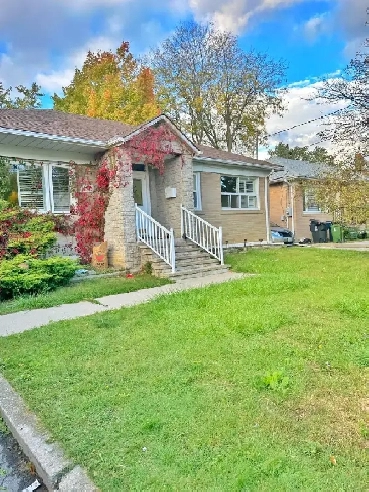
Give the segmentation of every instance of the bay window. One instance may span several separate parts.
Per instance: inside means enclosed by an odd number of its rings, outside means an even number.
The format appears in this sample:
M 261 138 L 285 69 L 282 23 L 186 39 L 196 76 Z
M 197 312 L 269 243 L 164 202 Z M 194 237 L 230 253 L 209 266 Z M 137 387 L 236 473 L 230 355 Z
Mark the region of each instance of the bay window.
M 241 177 L 231 176 L 221 176 L 221 203 L 222 209 L 259 209 L 258 182 L 258 178 Z
M 21 163 L 16 165 L 18 189 L 18 198 L 19 206 L 45 212 L 50 211 L 54 213 L 70 213 L 71 197 L 69 170 L 68 166 L 48 163 L 36 164 Z

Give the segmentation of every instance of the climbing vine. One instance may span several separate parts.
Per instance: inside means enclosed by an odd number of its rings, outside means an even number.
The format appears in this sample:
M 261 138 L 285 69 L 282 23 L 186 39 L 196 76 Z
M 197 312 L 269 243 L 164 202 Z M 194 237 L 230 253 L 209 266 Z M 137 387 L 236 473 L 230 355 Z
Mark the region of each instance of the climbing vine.
M 77 251 L 83 263 L 90 263 L 94 244 L 104 241 L 105 215 L 112 192 L 117 188 L 129 186 L 132 173 L 132 163 L 142 163 L 157 168 L 160 174 L 164 174 L 165 156 L 172 154 L 183 154 L 183 150 L 175 147 L 174 142 L 178 142 L 174 134 L 166 126 L 151 127 L 133 137 L 127 142 L 113 148 L 100 158 L 97 165 L 81 166 L 70 162 L 70 173 L 73 193 L 75 201 L 71 211 L 76 217 L 74 224 L 77 247 Z

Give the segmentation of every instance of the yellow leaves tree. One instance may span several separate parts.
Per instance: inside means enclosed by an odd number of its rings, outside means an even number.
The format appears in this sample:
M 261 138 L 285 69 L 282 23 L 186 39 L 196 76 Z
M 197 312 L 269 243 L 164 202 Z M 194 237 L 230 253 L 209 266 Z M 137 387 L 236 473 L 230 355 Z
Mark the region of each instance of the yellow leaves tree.
M 369 222 L 369 162 L 360 154 L 338 156 L 334 162 L 324 168 L 319 180 L 315 181 L 314 190 L 316 195 L 316 199 L 322 209 L 333 215 L 334 220 L 347 225 L 355 225 Z
M 98 51 L 97 53 L 88 52 L 82 69 L 76 69 L 71 85 L 63 88 L 63 96 L 53 95 L 54 109 L 85 115 L 96 118 L 115 120 L 134 125 L 142 123 L 158 115 L 160 110 L 154 96 L 154 78 L 150 69 L 140 65 L 130 52 L 128 42 L 123 42 L 115 52 Z

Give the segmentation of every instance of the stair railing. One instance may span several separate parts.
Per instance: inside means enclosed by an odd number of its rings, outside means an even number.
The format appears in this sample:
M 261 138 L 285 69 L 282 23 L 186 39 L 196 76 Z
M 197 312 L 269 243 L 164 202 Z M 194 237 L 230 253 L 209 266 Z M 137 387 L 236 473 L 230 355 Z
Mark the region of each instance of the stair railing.
M 135 204 L 136 216 L 136 222 L 137 240 L 144 243 L 153 251 L 165 262 L 170 265 L 173 273 L 175 272 L 175 250 L 174 233 L 172 228 L 169 230 L 163 226 L 140 208 L 137 204 Z
M 222 231 L 222 227 L 217 228 L 206 221 L 189 210 L 182 206 L 181 207 L 181 231 L 182 237 L 186 239 L 188 238 L 211 255 L 219 260 L 222 265 L 224 264 Z

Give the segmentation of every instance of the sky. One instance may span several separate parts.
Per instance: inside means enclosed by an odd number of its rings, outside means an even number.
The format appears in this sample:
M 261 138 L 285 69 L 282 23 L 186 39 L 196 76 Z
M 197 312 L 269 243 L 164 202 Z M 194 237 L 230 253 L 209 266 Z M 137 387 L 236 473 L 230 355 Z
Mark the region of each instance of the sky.
M 286 83 L 288 90 L 285 100 L 286 111 L 283 117 L 273 116 L 267 121 L 267 130 L 271 134 L 308 121 L 335 110 L 337 106 L 317 103 L 309 100 L 322 77 L 333 78 L 338 76 L 369 35 L 369 27 L 365 25 L 367 19 L 366 10 L 369 5 L 369 0 L 26 0 L 1 0 L 0 19 L 0 80 L 6 86 L 27 85 L 35 81 L 41 85 L 44 93 L 43 107 L 52 107 L 50 95 L 61 92 L 62 87 L 69 84 L 76 67 L 81 67 L 88 50 L 113 50 L 123 41 L 129 41 L 134 55 L 140 56 L 169 36 L 179 22 L 191 19 L 201 22 L 209 20 L 214 21 L 219 28 L 229 30 L 239 36 L 240 44 L 245 50 L 252 48 L 288 62 Z M 294 146 L 312 145 L 319 142 L 317 132 L 320 128 L 316 122 L 270 137 L 269 142 L 271 148 L 280 141 Z M 267 149 L 263 148 L 260 153 L 261 157 L 267 156 Z

